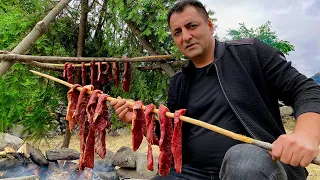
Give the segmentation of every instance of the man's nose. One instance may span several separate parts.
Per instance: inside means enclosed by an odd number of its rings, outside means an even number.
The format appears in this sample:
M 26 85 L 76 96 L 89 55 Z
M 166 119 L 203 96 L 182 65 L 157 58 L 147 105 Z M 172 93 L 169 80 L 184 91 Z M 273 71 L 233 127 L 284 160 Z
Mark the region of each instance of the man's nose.
M 186 29 L 184 30 L 182 30 L 183 41 L 186 41 L 187 42 L 191 40 L 192 36 L 190 32 Z

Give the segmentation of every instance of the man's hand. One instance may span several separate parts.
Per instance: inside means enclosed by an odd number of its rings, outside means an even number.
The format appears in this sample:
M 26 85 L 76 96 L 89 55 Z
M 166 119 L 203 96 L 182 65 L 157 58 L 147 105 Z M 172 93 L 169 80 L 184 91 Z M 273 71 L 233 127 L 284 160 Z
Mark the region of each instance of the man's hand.
M 301 133 L 291 133 L 293 134 L 289 134 L 281 135 L 273 144 L 274 146 L 271 153 L 273 159 L 277 159 L 286 164 L 289 164 L 293 166 L 298 166 L 305 167 L 309 165 L 313 159 L 317 156 L 319 152 L 318 143 L 313 137 L 307 134 Z
M 306 112 L 308 113 L 301 114 L 297 119 L 296 125 L 292 133 L 293 134 L 288 134 L 282 135 L 273 143 L 274 147 L 270 153 L 272 155 L 273 159 L 277 159 L 286 164 L 289 164 L 293 166 L 298 166 L 305 167 L 309 165 L 313 159 L 317 156 L 319 152 L 320 134 L 320 114 L 311 112 Z
M 132 122 L 133 112 L 132 108 L 126 103 L 126 100 L 122 99 L 119 97 L 116 99 L 111 101 L 110 104 L 114 108 L 116 113 L 121 121 L 125 122 L 126 123 L 130 123 Z M 131 101 L 133 102 L 132 99 Z

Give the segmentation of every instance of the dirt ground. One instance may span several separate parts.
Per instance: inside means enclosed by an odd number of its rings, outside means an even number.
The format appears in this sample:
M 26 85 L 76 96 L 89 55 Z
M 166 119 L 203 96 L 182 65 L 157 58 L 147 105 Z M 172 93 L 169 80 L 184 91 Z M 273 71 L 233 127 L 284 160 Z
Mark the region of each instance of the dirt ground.
M 131 134 L 129 129 L 123 129 L 119 131 L 119 136 L 113 137 L 108 135 L 106 139 L 107 143 L 107 148 L 113 152 L 115 153 L 120 147 L 124 146 L 131 147 Z M 57 136 L 57 137 L 50 139 L 46 142 L 42 141 L 39 148 L 44 152 L 47 150 L 55 148 L 59 148 L 61 145 L 63 140 L 63 136 Z M 309 170 L 309 175 L 308 180 L 319 180 L 320 178 L 320 166 L 310 164 L 307 168 L 308 172 Z M 79 150 L 79 140 L 77 136 L 73 135 L 71 139 L 69 148 L 75 149 Z M 290 133 L 292 130 L 294 126 L 294 122 L 291 120 L 287 121 L 284 121 L 287 132 Z M 142 144 L 138 150 L 138 151 L 142 152 L 147 153 L 147 143 L 144 138 Z M 153 151 L 154 155 L 158 155 L 159 154 L 159 150 L 158 146 L 153 146 Z

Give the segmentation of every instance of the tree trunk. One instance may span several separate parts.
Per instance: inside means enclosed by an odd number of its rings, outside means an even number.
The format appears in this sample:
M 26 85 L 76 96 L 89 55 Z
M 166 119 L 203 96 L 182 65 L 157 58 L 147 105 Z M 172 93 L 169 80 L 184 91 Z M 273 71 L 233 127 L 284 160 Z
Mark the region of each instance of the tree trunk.
M 81 16 L 80 21 L 78 38 L 77 49 L 77 57 L 82 57 L 84 53 L 85 42 L 87 29 L 87 25 L 88 7 L 88 0 L 81 0 Z M 68 122 L 66 120 L 66 129 L 64 138 L 63 142 L 62 147 L 68 148 L 70 143 L 71 135 Z M 74 80 L 74 84 L 81 84 L 80 73 L 81 75 L 81 70 L 78 68 L 75 69 Z
M 42 34 L 46 32 L 49 26 L 49 25 L 55 18 L 68 4 L 71 0 L 61 0 L 48 14 L 43 20 L 39 21 L 30 33 L 12 50 L 12 53 L 17 54 L 23 54 L 31 48 L 35 42 Z M 14 63 L 14 61 L 2 61 L 0 64 L 0 77 L 2 77 L 10 68 Z
M 157 55 L 157 53 L 151 46 L 147 37 L 143 36 L 141 36 L 141 33 L 139 29 L 134 23 L 130 21 L 126 21 L 126 24 L 127 22 L 129 28 L 136 34 L 136 36 L 139 40 L 143 47 L 152 55 Z M 175 73 L 175 72 L 169 64 L 165 63 L 160 63 L 160 65 L 163 71 L 170 77 L 172 77 Z

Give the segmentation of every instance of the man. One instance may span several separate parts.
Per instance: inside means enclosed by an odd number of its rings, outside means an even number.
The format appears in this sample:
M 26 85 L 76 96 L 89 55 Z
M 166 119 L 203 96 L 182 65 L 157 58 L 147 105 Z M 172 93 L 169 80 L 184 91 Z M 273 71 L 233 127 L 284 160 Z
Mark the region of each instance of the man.
M 250 39 L 228 42 L 220 42 L 213 37 L 214 27 L 203 5 L 195 0 L 185 0 L 176 4 L 168 13 L 168 20 L 170 31 L 175 43 L 182 54 L 189 58 L 189 64 L 171 78 L 167 105 L 172 113 L 178 109 L 187 108 L 186 116 L 201 120 L 214 125 L 267 142 L 273 143 L 274 147 L 271 152 L 249 144 L 245 144 L 200 127 L 187 123 L 183 123 L 183 165 L 181 174 L 175 172 L 173 167 L 166 179 L 220 179 L 225 180 L 260 179 L 306 179 L 307 173 L 305 168 L 318 155 L 320 139 L 320 88 L 314 82 L 298 72 L 284 58 L 282 53 L 256 39 Z M 281 121 L 278 104 L 279 99 L 294 108 L 297 122 L 292 134 L 286 134 Z M 131 122 L 132 111 L 126 104 L 124 100 L 115 100 L 110 103 L 115 109 L 120 119 L 126 122 Z M 154 179 L 165 179 L 157 175 Z

